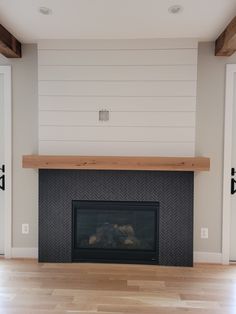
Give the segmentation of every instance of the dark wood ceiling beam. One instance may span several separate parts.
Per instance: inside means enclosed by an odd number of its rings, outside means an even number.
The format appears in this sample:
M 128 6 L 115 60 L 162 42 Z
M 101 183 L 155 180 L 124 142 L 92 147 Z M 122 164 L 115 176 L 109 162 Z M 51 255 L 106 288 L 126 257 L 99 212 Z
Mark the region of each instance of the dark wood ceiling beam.
M 4 55 L 5 57 L 10 58 L 21 58 L 22 54 L 21 49 L 21 43 L 9 32 L 0 24 L 0 53 Z
M 215 43 L 215 55 L 218 56 L 231 56 L 236 50 L 236 17 L 233 18 L 233 19 L 226 28 L 217 39 Z

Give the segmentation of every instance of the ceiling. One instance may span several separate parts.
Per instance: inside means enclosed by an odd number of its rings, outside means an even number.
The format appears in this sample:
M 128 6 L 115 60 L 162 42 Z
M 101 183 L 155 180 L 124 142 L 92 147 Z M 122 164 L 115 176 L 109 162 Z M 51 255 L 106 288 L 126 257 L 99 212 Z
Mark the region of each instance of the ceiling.
M 236 14 L 236 0 L 121 0 L 0 0 L 0 22 L 20 40 L 23 42 L 36 42 L 41 39 L 55 39 L 92 38 L 96 39 L 113 38 L 197 38 L 204 41 L 209 40 L 215 40 L 221 32 Z M 183 11 L 178 14 L 170 14 L 168 11 L 169 6 L 178 4 L 183 6 Z M 38 12 L 39 6 L 45 6 L 53 10 L 51 15 L 43 15 Z

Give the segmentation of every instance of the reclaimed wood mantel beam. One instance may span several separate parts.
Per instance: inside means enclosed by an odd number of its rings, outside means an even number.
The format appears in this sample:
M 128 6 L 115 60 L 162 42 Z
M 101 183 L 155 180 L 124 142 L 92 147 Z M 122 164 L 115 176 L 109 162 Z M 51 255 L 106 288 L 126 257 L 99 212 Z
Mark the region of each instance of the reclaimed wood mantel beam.
M 44 169 L 58 169 L 97 170 L 132 170 L 167 171 L 210 171 L 210 159 L 205 157 L 139 157 L 135 156 L 131 157 L 122 156 L 58 156 L 48 155 L 50 156 L 42 155 L 27 155 L 23 157 L 22 164 L 23 168 Z
M 22 56 L 21 47 L 21 43 L 6 29 L 0 24 L 0 53 L 4 55 L 5 57 L 10 58 L 21 58 Z
M 215 43 L 215 55 L 218 56 L 231 56 L 236 50 L 236 18 L 235 16 L 231 22 L 230 22 L 226 28 L 217 39 Z

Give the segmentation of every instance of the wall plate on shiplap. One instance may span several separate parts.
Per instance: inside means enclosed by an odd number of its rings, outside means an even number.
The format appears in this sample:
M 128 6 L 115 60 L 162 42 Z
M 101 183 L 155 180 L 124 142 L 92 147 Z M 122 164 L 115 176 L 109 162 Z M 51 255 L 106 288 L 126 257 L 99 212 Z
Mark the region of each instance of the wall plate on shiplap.
M 177 156 L 193 156 L 195 148 L 195 116 L 197 69 L 197 41 L 185 39 L 159 39 L 155 40 L 53 40 L 41 41 L 38 46 L 39 78 L 39 154 L 46 154 L 110 155 Z M 98 120 L 100 110 L 109 110 L 109 121 L 102 123 Z

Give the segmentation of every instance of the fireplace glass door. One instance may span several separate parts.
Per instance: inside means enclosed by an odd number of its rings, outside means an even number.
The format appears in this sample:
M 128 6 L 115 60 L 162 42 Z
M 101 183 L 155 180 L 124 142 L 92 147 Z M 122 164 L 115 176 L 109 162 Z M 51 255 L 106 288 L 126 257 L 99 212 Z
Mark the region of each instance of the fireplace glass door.
M 159 209 L 159 204 L 151 202 L 122 202 L 100 201 L 73 201 L 73 261 L 99 261 L 108 262 L 112 261 L 135 262 L 153 262 L 157 263 L 158 259 L 158 231 Z

